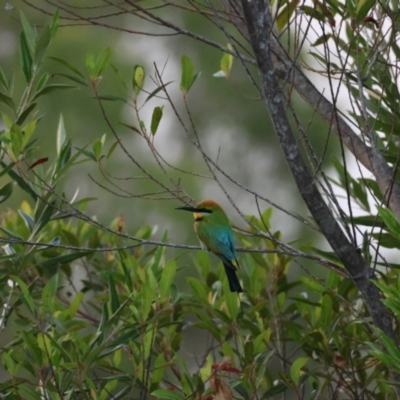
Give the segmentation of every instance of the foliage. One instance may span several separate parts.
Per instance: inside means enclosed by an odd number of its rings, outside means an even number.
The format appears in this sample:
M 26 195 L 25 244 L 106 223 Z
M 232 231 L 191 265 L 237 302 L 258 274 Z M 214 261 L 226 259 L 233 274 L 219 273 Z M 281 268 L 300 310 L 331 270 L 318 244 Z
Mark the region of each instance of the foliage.
M 288 245 L 272 221 L 272 208 L 261 211 L 258 200 L 271 201 L 245 187 L 256 199 L 258 216 L 244 216 L 246 230 L 236 229 L 242 252 L 239 275 L 246 293 L 231 293 L 221 264 L 213 268 L 211 259 L 202 250 L 192 254 L 186 288 L 181 282 L 186 262 L 166 249 L 191 247 L 171 243 L 166 231 L 161 241 L 155 240 L 152 226 L 137 226 L 135 236 L 128 233 L 121 215 L 108 226 L 91 217 L 87 209 L 92 197 L 78 199 L 65 192 L 63 177 L 79 163 L 95 164 L 107 183 L 100 186 L 113 194 L 130 198 L 192 200 L 182 184 L 170 171 L 194 178 L 205 176 L 169 165 L 154 143 L 168 113 L 177 117 L 190 142 L 201 155 L 210 177 L 224 189 L 220 176 L 234 180 L 205 149 L 200 138 L 188 102 L 200 74 L 189 55 L 180 55 L 180 80 L 164 82 L 163 73 L 155 64 L 154 88 L 149 86 L 150 74 L 142 64 L 133 66 L 129 85 L 112 62 L 112 47 L 86 56 L 86 71 L 81 71 L 72 60 L 48 55 L 48 48 L 56 34 L 61 12 L 56 11 L 48 25 L 36 29 L 21 12 L 20 71 L 26 82 L 22 95 L 14 91 L 13 78 L 0 69 L 0 100 L 5 131 L 1 132 L 1 176 L 5 182 L 0 189 L 0 203 L 10 199 L 17 186 L 26 198 L 19 206 L 2 212 L 0 228 L 3 253 L 0 271 L 0 296 L 2 300 L 0 327 L 3 337 L 1 355 L 7 376 L 0 385 L 0 391 L 5 398 L 54 399 L 160 398 L 169 400 L 188 399 L 275 399 L 289 396 L 300 399 L 384 399 L 397 396 L 393 373 L 400 373 L 400 353 L 393 337 L 377 329 L 369 301 L 339 255 L 302 239 Z M 396 24 L 383 52 L 377 44 L 385 39 L 370 32 L 379 23 L 371 15 L 375 3 L 371 1 L 302 5 L 295 1 L 276 5 L 276 29 L 289 33 L 296 10 L 325 31 L 312 45 L 330 53 L 329 41 L 333 42 L 340 60 L 346 59 L 346 65 L 330 61 L 313 51 L 313 55 L 331 77 L 339 70 L 351 97 L 352 117 L 363 137 L 362 142 L 372 160 L 379 152 L 389 167 L 397 171 L 397 106 L 398 92 L 393 65 L 384 60 L 398 53 Z M 383 303 L 398 322 L 400 311 L 398 265 L 387 261 L 380 248 L 400 249 L 399 222 L 396 210 L 377 180 L 349 174 L 345 158 L 331 160 L 337 177 L 326 177 L 295 113 L 292 109 L 314 177 L 324 187 L 328 202 L 354 248 L 358 246 L 368 270 L 363 270 L 384 295 Z M 75 147 L 60 115 L 55 139 L 57 152 L 52 159 L 40 156 L 39 127 L 45 117 L 38 113 L 38 101 L 57 91 L 82 87 L 96 103 L 113 142 L 110 146 L 104 134 L 85 147 Z M 106 172 L 104 165 L 118 147 L 156 190 L 137 195 L 128 192 Z M 150 149 L 158 168 L 157 175 L 143 166 L 120 139 L 117 124 L 134 132 Z M 233 40 L 221 50 L 221 71 L 214 76 L 224 76 L 229 85 L 235 56 L 247 63 Z M 108 102 L 123 102 L 135 116 L 136 125 L 113 121 L 109 116 Z M 103 92 L 104 73 L 110 69 L 121 90 L 118 95 Z M 346 192 L 348 210 L 342 210 L 331 184 Z M 288 212 L 291 217 L 319 232 L 313 220 Z M 170 89 L 180 88 L 185 119 Z M 347 44 L 335 26 L 338 17 L 342 18 Z M 142 116 L 152 100 L 157 102 L 149 120 Z M 52 61 L 53 72 L 42 72 L 45 58 Z M 74 84 L 48 82 L 52 76 Z M 317 264 L 319 278 L 309 264 Z M 362 213 L 353 215 L 355 204 Z M 319 273 L 323 265 L 331 271 Z M 136 8 L 150 18 L 146 9 Z M 305 273 L 298 276 L 299 265 Z M 388 17 L 393 16 L 382 6 Z

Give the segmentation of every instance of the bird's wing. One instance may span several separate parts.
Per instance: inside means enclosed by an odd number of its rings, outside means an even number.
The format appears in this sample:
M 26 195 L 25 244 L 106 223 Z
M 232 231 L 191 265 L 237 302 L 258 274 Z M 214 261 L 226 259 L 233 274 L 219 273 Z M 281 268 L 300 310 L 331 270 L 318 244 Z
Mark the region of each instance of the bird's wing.
M 209 241 L 208 249 L 218 256 L 218 257 L 230 267 L 236 270 L 239 266 L 236 259 L 236 253 L 234 241 L 232 232 L 225 229 L 218 232 L 218 234 L 213 236 Z

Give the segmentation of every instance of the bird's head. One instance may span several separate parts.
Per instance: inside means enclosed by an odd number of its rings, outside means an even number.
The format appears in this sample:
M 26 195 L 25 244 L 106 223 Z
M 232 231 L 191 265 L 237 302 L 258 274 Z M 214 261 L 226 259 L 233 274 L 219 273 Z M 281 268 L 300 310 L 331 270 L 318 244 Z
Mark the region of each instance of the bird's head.
M 195 221 L 202 220 L 211 216 L 215 216 L 221 214 L 225 215 L 225 214 L 221 207 L 217 203 L 212 200 L 204 200 L 196 205 L 195 207 L 190 206 L 180 207 L 176 209 L 183 210 L 193 212 Z

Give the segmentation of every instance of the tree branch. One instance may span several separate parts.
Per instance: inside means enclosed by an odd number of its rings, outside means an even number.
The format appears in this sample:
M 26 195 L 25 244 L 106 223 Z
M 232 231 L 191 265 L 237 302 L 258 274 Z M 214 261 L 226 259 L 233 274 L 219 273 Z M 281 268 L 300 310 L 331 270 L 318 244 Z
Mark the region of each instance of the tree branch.
M 273 29 L 272 20 L 268 1 L 260 0 L 242 0 L 242 5 L 251 42 L 258 66 L 259 73 L 262 85 L 262 92 L 266 106 L 269 112 L 287 162 L 299 190 L 308 208 L 328 242 L 347 270 L 353 281 L 360 291 L 369 310 L 374 324 L 393 340 L 397 341 L 388 312 L 381 301 L 379 291 L 370 279 L 367 264 L 355 247 L 353 247 L 341 229 L 317 188 L 301 154 L 296 138 L 291 130 L 282 99 L 282 91 L 278 81 L 271 54 L 271 33 Z M 400 377 L 394 373 L 392 379 L 400 382 Z M 400 390 L 396 388 L 400 397 Z

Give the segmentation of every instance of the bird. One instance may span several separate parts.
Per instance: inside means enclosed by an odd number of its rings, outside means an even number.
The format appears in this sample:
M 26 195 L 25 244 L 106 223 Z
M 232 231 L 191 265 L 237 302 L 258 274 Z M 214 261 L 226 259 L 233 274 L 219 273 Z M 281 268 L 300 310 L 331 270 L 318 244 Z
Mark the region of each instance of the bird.
M 233 231 L 228 218 L 221 206 L 213 200 L 204 200 L 197 204 L 196 207 L 189 206 L 179 207 L 176 209 L 193 212 L 195 222 L 194 229 L 199 239 L 202 248 L 213 253 L 222 261 L 228 280 L 231 292 L 244 292 L 235 271 L 239 268 L 234 241 Z

